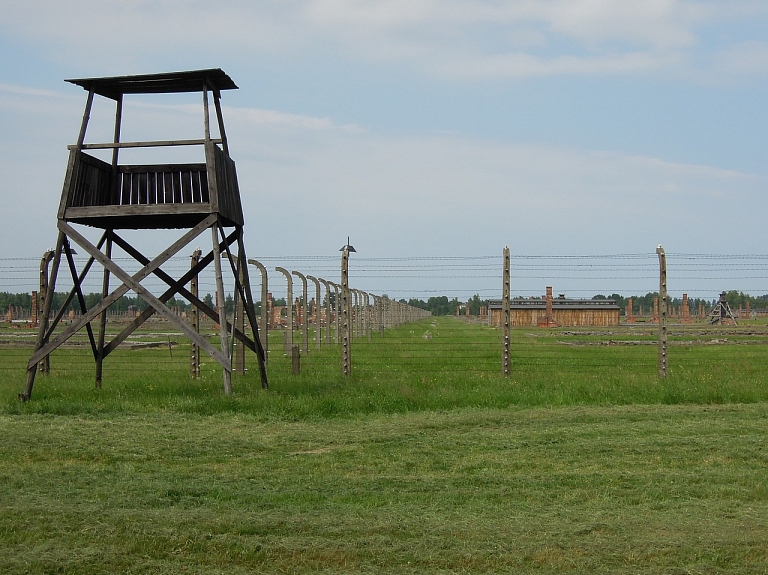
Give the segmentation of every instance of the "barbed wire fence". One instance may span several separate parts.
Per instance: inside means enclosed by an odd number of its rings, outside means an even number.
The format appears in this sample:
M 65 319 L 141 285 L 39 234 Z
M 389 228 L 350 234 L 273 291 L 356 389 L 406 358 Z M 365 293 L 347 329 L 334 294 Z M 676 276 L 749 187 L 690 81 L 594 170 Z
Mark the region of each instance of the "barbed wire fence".
M 502 297 L 503 254 L 497 254 L 454 256 L 365 257 L 354 253 L 349 262 L 349 286 L 361 294 L 354 313 L 361 323 L 353 325 L 353 345 L 362 351 L 355 356 L 367 370 L 385 372 L 393 360 L 424 374 L 449 371 L 459 375 L 501 373 L 501 331 L 488 325 L 487 334 L 469 343 L 461 340 L 462 322 L 448 323 L 405 314 L 398 305 L 444 297 L 450 305 L 462 305 L 462 316 L 471 297 L 483 302 Z M 568 297 L 591 299 L 596 296 L 641 296 L 659 291 L 658 255 L 652 250 L 642 253 L 567 255 L 511 254 L 510 290 L 512 297 L 541 297 L 548 285 Z M 683 295 L 714 304 L 721 292 L 733 290 L 756 296 L 768 295 L 768 254 L 712 254 L 667 252 L 669 300 L 681 299 Z M 622 345 L 622 339 L 608 328 L 597 328 L 592 332 L 608 337 L 608 343 L 587 341 L 589 335 L 572 335 L 559 330 L 518 330 L 514 337 L 546 341 L 556 336 L 570 352 L 563 354 L 563 346 L 526 346 L 524 351 L 516 350 L 512 341 L 510 371 L 567 368 L 574 373 L 616 366 L 616 356 L 608 349 L 613 345 Z M 255 258 L 272 271 L 277 265 L 331 282 L 339 282 L 339 256 L 298 255 L 266 256 L 255 254 Z M 0 291 L 10 294 L 27 293 L 38 290 L 40 258 L 0 258 Z M 652 338 L 658 327 L 641 320 L 627 327 L 628 345 L 637 345 L 637 351 L 622 358 L 622 369 L 650 372 L 656 371 L 656 347 L 641 338 Z M 315 314 L 315 323 L 329 331 L 320 338 L 321 350 L 305 349 L 305 367 L 312 368 L 312 362 L 337 362 L 338 354 L 322 352 L 330 347 L 336 350 L 334 316 L 323 321 L 321 313 Z M 20 358 L 0 366 L 0 370 L 18 369 L 17 364 L 27 361 L 35 330 L 20 328 L 4 335 L 6 351 Z M 709 341 L 701 322 L 688 326 L 677 325 L 670 317 L 670 336 L 684 337 L 690 342 Z M 287 298 L 286 286 L 277 273 L 270 272 L 270 292 L 276 300 Z M 216 293 L 213 273 L 200 275 L 197 286 L 201 296 Z M 164 268 L 180 275 L 189 269 L 190 257 L 173 257 Z M 166 334 L 170 351 L 180 337 L 168 325 L 153 323 L 149 326 L 156 333 Z M 137 368 L 157 366 L 157 359 L 134 354 L 129 361 Z M 606 354 L 579 354 L 578 346 L 605 345 Z M 251 282 L 255 300 L 260 307 L 260 276 L 253 268 Z M 380 346 L 383 342 L 392 352 L 387 354 L 365 354 L 366 346 Z M 57 283 L 57 293 L 71 289 L 71 279 L 61 273 Z M 149 277 L 142 283 L 155 292 L 166 287 L 161 281 Z M 404 322 L 419 321 L 412 329 L 399 330 L 391 329 Z M 765 336 L 765 325 L 754 326 L 750 331 L 757 337 Z M 100 293 L 101 285 L 84 285 L 84 292 Z M 280 343 L 271 342 L 272 355 L 283 353 Z M 89 370 L 93 362 L 83 353 L 83 370 Z M 365 304 L 364 294 L 375 296 L 372 303 Z M 74 338 L 73 346 L 85 344 L 83 338 Z M 16 306 L 15 314 L 24 316 L 23 306 Z M 650 309 L 637 310 L 638 316 L 649 315 Z M 328 302 L 314 302 L 320 312 Z M 323 300 L 333 294 L 332 290 L 323 290 Z M 468 319 L 484 324 L 476 315 Z M 179 360 L 169 353 L 168 362 Z M 75 257 L 80 267 L 86 260 Z M 301 319 L 308 322 L 311 312 Z M 413 346 L 414 340 L 426 345 Z M 754 308 L 753 315 L 763 312 Z

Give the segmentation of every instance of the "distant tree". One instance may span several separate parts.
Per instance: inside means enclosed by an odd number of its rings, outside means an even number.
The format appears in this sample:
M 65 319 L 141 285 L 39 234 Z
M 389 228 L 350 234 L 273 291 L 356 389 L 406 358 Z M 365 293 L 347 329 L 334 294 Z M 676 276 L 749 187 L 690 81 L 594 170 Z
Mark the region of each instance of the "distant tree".
M 488 300 L 481 300 L 478 294 L 474 294 L 468 302 L 469 307 L 471 315 L 480 316 L 480 308 L 483 306 L 488 306 Z

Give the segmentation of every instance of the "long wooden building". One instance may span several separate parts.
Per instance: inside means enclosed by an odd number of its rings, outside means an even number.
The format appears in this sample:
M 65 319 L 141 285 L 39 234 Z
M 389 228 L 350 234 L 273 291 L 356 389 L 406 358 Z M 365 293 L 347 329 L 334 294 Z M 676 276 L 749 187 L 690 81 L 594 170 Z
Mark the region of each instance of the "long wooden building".
M 510 300 L 510 326 L 548 327 L 569 326 L 617 326 L 620 322 L 620 312 L 619 307 L 614 300 L 606 299 L 599 300 L 585 299 L 567 299 L 562 295 L 553 299 L 551 289 L 547 287 L 547 296 L 531 299 L 515 298 Z M 490 320 L 493 326 L 502 326 L 502 299 L 489 300 Z

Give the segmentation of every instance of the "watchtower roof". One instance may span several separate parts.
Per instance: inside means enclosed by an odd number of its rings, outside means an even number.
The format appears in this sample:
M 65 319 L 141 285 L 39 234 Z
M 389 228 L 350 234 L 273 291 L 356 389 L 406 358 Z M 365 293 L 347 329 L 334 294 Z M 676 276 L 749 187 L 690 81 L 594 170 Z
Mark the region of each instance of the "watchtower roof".
M 239 89 L 227 74 L 218 68 L 209 69 L 153 74 L 77 79 L 68 79 L 67 82 L 83 87 L 87 91 L 93 90 L 97 94 L 117 101 L 122 94 L 129 94 L 173 93 L 192 92 L 202 92 L 205 85 L 212 89 L 223 90 Z

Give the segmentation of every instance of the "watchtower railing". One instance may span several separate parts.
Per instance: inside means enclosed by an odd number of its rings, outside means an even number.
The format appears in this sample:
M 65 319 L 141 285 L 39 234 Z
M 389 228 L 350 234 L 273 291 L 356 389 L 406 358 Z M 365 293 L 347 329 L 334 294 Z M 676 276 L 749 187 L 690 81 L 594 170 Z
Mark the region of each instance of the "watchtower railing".
M 59 218 L 88 224 L 91 217 L 98 227 L 105 227 L 105 218 L 117 218 L 125 216 L 171 216 L 175 214 L 201 214 L 218 213 L 234 223 L 243 224 L 243 219 L 235 163 L 214 141 L 192 140 L 181 144 L 205 143 L 206 163 L 147 165 L 123 165 L 113 166 L 74 147 L 70 148 L 70 156 Z M 136 143 L 83 145 L 85 149 L 102 149 L 120 147 L 144 147 L 152 144 Z M 179 142 L 160 142 L 153 145 L 180 145 Z

